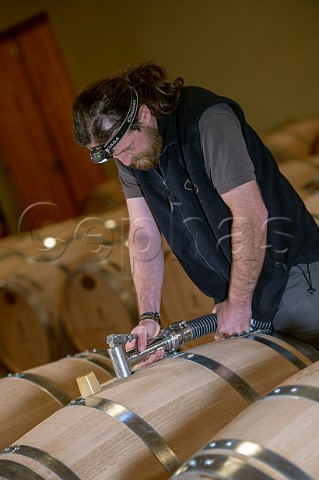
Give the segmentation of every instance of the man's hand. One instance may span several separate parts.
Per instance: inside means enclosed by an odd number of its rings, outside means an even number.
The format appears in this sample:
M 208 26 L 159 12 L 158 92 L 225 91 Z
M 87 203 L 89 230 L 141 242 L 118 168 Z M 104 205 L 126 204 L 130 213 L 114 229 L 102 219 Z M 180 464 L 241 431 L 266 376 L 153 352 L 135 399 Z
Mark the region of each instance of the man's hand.
M 213 312 L 217 315 L 217 329 L 214 335 L 216 340 L 220 340 L 228 336 L 235 335 L 249 330 L 252 313 L 250 306 L 234 305 L 228 299 L 224 301 L 215 305 Z
M 155 321 L 151 319 L 147 319 L 140 322 L 130 333 L 137 335 L 137 339 L 133 339 L 131 342 L 127 342 L 125 346 L 126 351 L 136 348 L 141 352 L 145 350 L 147 346 L 147 342 L 152 339 L 159 335 L 160 329 L 160 325 Z M 145 360 L 138 363 L 136 367 L 144 366 L 155 362 L 161 360 L 164 356 L 164 350 L 159 350 L 149 355 Z

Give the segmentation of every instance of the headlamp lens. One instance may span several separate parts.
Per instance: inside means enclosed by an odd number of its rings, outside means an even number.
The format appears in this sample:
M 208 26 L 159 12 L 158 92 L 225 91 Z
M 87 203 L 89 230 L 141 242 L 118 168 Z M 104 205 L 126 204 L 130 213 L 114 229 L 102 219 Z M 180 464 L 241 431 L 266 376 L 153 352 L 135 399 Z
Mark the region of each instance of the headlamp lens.
M 110 152 L 105 148 L 105 144 L 100 146 L 96 147 L 90 149 L 90 158 L 92 162 L 97 164 L 104 163 L 113 158 L 112 152 Z

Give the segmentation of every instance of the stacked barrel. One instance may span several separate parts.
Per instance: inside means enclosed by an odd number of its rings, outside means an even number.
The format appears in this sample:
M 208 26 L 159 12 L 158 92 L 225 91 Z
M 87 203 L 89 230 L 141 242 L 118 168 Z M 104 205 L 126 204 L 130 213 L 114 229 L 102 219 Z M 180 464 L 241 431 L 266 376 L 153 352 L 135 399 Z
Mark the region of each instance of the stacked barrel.
M 319 117 L 308 117 L 286 123 L 274 130 L 263 134 L 262 136 L 265 143 L 276 158 L 279 168 L 297 191 L 309 211 L 313 216 L 317 223 L 319 223 Z
M 299 373 L 294 375 L 280 384 L 263 398 L 246 409 L 217 434 L 213 436 L 208 443 L 188 460 L 173 476 L 172 480 L 230 479 L 279 480 L 283 479 L 298 480 L 315 480 L 319 478 L 319 471 L 318 454 L 319 442 L 317 433 L 319 409 L 319 365 L 318 361 Z
M 127 211 L 120 208 L 110 213 L 79 217 L 58 223 L 50 224 L 34 231 L 26 232 L 20 236 L 4 239 L 5 246 L 0 251 L 1 276 L 0 289 L 0 362 L 12 373 L 56 360 L 69 353 L 73 353 L 92 348 L 106 348 L 106 335 L 115 331 L 126 333 L 131 330 L 136 317 L 135 295 L 130 281 L 126 281 L 128 277 L 121 273 L 128 256 L 126 243 L 121 240 L 127 230 Z M 75 276 L 80 285 L 69 287 Z M 87 291 L 91 293 L 90 301 L 85 297 Z M 132 306 L 132 311 L 128 310 L 129 301 Z M 69 292 L 76 289 L 76 295 Z
M 0 242 L 0 392 L 2 400 L 0 411 L 0 451 L 7 447 L 58 410 L 63 408 L 80 395 L 75 378 L 94 373 L 101 385 L 115 376 L 107 352 L 106 336 L 112 333 L 129 333 L 137 322 L 138 312 L 131 272 L 127 245 L 128 233 L 128 215 L 126 207 L 115 199 L 114 205 L 110 200 L 109 186 L 101 186 L 98 192 L 92 192 L 85 204 L 85 215 L 60 222 L 51 222 L 44 226 L 4 238 Z M 189 280 L 165 242 L 163 241 L 167 268 L 165 284 L 162 321 L 164 326 L 182 318 L 186 320 L 211 311 L 214 301 L 204 296 Z M 0 478 L 28 478 L 29 472 L 8 472 L 7 468 L 10 463 L 6 462 L 0 469 Z M 33 472 L 30 477 L 37 478 L 37 474 Z M 173 274 L 175 281 L 170 280 Z
M 104 213 L 94 213 L 47 225 L 36 230 L 3 239 L 0 245 L 0 361 L 4 371 L 15 372 L 59 359 L 65 355 L 89 349 L 105 349 L 107 335 L 113 333 L 129 333 L 138 320 L 137 302 L 132 279 L 127 242 L 129 221 L 126 207 L 122 206 Z M 164 326 L 182 319 L 188 320 L 203 314 L 210 313 L 213 307 L 213 301 L 202 294 L 188 278 L 165 242 L 164 244 L 166 269 L 162 310 L 162 321 Z
M 0 410 L 0 426 L 1 430 L 0 441 L 0 451 L 8 446 L 59 409 L 70 403 L 73 399 L 78 397 L 79 393 L 76 378 L 89 372 L 94 372 L 99 382 L 103 383 L 114 377 L 113 367 L 106 350 L 102 351 L 89 351 L 67 356 L 58 360 L 14 374 L 10 374 L 0 379 L 0 394 L 2 400 Z
M 227 431 L 227 437 L 238 441 L 243 439 L 257 446 L 264 441 L 263 431 L 268 428 L 270 433 L 266 437 L 266 443 L 278 426 L 284 442 L 285 419 L 293 420 L 299 408 L 294 408 L 290 415 L 281 418 L 280 404 L 275 424 L 271 426 L 271 407 L 266 405 L 250 420 L 250 409 L 264 402 L 263 398 L 291 377 L 307 379 L 307 374 L 318 359 L 318 354 L 311 348 L 284 338 L 255 333 L 245 338 L 234 338 L 195 347 L 168 357 L 157 363 L 137 370 L 130 376 L 124 379 L 111 379 L 102 384 L 99 393 L 76 398 L 17 439 L 0 453 L 0 479 L 5 480 L 17 478 L 51 480 L 58 478 L 65 478 L 89 480 L 120 480 L 129 478 L 133 480 L 167 480 L 173 475 L 188 475 L 187 470 L 194 463 L 190 459 L 215 437 L 219 440 L 219 432 L 232 427 L 230 422 L 236 422 L 238 415 L 246 416 L 247 434 L 241 433 L 239 426 L 232 434 Z M 231 464 L 223 476 L 202 476 L 202 469 L 195 478 L 250 478 L 263 480 L 266 476 L 228 476 L 231 470 Z M 255 425 L 257 431 L 259 418 L 262 422 L 262 431 L 252 434 Z M 229 449 L 218 442 L 218 448 Z M 294 475 L 288 478 L 307 478 Z M 288 382 L 290 388 L 296 384 Z M 264 446 L 268 453 L 268 442 Z

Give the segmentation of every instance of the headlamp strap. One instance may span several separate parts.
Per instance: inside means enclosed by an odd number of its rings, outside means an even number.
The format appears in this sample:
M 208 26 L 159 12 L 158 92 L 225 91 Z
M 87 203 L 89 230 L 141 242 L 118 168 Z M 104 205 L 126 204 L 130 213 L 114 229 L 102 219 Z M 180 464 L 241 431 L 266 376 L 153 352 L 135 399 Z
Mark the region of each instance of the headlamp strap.
M 104 149 L 109 151 L 113 150 L 116 145 L 120 141 L 131 126 L 135 119 L 138 108 L 138 98 L 136 90 L 133 87 L 129 86 L 131 93 L 131 101 L 129 110 L 125 118 L 116 134 L 104 145 Z

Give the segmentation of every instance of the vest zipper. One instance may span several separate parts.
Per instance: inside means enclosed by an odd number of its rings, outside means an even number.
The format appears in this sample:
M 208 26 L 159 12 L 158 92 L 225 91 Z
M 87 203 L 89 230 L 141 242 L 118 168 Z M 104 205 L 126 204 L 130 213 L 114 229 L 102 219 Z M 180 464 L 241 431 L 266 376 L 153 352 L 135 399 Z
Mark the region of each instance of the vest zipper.
M 158 170 L 160 171 L 154 170 L 157 176 L 158 175 L 160 177 L 162 182 L 166 189 L 168 202 L 170 206 L 170 209 L 173 213 L 173 207 L 178 203 L 176 202 L 172 202 L 171 198 L 173 197 L 176 201 L 177 200 L 174 196 L 173 192 L 171 191 L 169 187 L 168 187 L 161 169 L 160 165 L 158 165 Z M 182 217 L 183 219 L 183 216 Z

